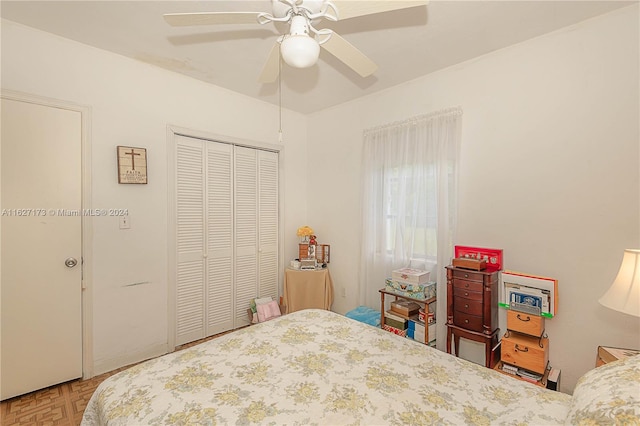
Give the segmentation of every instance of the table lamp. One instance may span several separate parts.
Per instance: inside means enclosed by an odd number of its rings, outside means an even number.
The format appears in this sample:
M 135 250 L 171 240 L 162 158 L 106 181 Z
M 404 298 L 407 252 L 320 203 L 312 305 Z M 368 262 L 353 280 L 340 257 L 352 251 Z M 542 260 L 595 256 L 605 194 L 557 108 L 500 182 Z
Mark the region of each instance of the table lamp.
M 640 249 L 625 249 L 623 259 L 618 274 L 613 283 L 606 293 L 599 299 L 599 303 L 608 308 L 633 316 L 640 317 Z

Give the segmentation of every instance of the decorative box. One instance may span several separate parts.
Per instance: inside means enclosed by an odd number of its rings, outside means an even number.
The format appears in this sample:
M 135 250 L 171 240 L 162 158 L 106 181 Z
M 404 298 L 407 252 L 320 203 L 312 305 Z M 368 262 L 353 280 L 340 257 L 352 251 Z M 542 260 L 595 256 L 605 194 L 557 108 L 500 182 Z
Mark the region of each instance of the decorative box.
M 403 269 L 392 270 L 392 279 L 394 280 L 403 282 L 411 284 L 426 284 L 429 280 L 430 272 L 423 270 L 416 269 L 410 268 L 401 268 Z
M 544 333 L 545 327 L 545 318 L 541 316 L 520 312 L 513 310 L 507 310 L 507 329 L 532 336 L 540 337 Z
M 384 330 L 388 331 L 400 336 L 405 337 L 406 337 L 407 330 L 401 330 L 391 326 L 384 324 L 383 327 Z
M 486 260 L 482 259 L 482 260 L 478 259 L 468 258 L 452 258 L 452 265 L 456 267 L 461 268 L 475 270 L 485 270 L 487 264 Z
M 401 330 L 405 330 L 407 327 L 407 320 L 398 316 L 394 315 L 388 311 L 385 314 L 385 324 Z
M 502 270 L 503 263 L 503 250 L 501 249 L 484 248 L 464 246 L 455 245 L 454 248 L 454 258 L 466 258 L 484 260 L 486 261 L 486 269 L 490 271 L 495 271 Z
M 420 322 L 426 323 L 426 312 L 424 308 L 420 308 L 419 311 L 419 316 L 418 318 Z
M 549 353 L 548 338 L 541 338 L 533 337 L 517 333 L 509 333 L 508 337 L 505 335 L 502 339 L 501 358 L 503 362 L 540 374 L 544 374 L 548 361 Z
M 412 284 L 387 278 L 385 289 L 390 292 L 403 296 L 419 300 L 424 300 L 436 297 L 436 282 L 430 282 L 423 284 Z

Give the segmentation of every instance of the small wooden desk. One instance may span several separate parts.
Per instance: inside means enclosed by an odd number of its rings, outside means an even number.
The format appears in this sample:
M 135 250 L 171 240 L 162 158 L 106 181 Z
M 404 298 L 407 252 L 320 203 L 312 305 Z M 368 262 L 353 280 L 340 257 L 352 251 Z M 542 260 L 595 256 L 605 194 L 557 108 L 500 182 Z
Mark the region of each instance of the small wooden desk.
M 333 302 L 333 283 L 328 268 L 313 270 L 299 270 L 288 268 L 285 270 L 283 290 L 283 303 L 286 307 L 288 313 L 310 308 L 330 310 Z

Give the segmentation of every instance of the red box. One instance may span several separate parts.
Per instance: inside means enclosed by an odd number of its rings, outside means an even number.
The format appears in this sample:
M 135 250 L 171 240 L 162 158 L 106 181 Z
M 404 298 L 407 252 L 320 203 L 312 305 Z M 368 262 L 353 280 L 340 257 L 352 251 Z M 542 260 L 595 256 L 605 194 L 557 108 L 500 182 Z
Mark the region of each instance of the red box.
M 456 246 L 454 248 L 454 254 L 455 258 L 468 258 L 480 260 L 486 260 L 486 271 L 498 271 L 503 269 L 503 249 L 498 249 L 484 248 L 465 246 Z
M 401 330 L 395 327 L 390 326 L 386 324 L 384 324 L 383 327 L 383 329 L 397 335 L 404 337 L 406 337 L 407 330 Z

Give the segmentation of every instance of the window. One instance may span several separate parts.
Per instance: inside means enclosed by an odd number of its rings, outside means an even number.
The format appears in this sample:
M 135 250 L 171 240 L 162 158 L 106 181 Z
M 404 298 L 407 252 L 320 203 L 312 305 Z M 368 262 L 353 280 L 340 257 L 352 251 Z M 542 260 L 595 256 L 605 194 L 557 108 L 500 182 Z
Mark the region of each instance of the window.
M 408 266 L 429 268 L 444 263 L 451 256 L 455 219 L 457 156 L 460 136 L 461 110 L 455 109 L 410 119 L 406 121 L 365 131 L 363 151 L 362 239 L 360 269 L 360 303 L 375 308 L 379 300 L 378 289 L 384 285 L 384 279 L 390 276 L 393 269 Z

